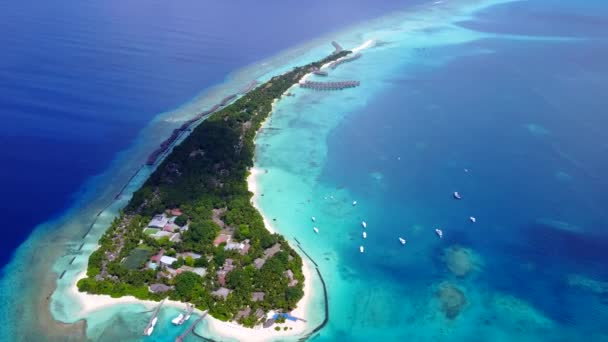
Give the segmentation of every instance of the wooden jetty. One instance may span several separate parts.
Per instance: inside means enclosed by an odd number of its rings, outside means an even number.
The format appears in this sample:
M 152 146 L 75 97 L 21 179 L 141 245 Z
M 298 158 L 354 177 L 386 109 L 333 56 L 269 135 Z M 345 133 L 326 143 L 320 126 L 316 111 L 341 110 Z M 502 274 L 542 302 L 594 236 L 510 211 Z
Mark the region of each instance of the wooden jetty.
M 206 317 L 208 311 L 204 311 L 200 318 L 193 322 L 193 324 L 174 340 L 177 342 L 183 342 L 186 337 L 192 332 L 198 323 Z
M 152 316 L 143 332 L 143 335 L 147 336 L 151 335 L 151 334 L 153 330 L 149 329 L 152 328 L 156 325 L 157 318 L 159 311 L 164 303 L 164 298 L 161 302 L 155 309 Z
M 327 82 L 319 82 L 307 81 L 300 83 L 300 87 L 312 89 L 317 90 L 339 90 L 347 88 L 351 88 L 356 87 L 360 85 L 360 81 L 356 81 L 351 81 Z

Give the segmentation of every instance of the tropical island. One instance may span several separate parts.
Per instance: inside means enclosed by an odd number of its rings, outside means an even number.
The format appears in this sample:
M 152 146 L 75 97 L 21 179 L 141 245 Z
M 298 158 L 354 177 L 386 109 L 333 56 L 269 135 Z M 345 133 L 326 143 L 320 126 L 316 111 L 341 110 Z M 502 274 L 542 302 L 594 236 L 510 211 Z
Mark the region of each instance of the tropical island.
M 255 135 L 272 110 L 272 103 L 311 71 L 348 55 L 351 51 L 337 51 L 322 60 L 295 68 L 258 86 L 231 104 L 212 114 L 198 125 L 159 165 L 99 240 L 99 247 L 89 258 L 86 276 L 77 282 L 79 291 L 95 294 L 105 294 L 114 297 L 133 296 L 139 299 L 159 301 L 166 298 L 189 303 L 223 321 L 234 320 L 247 327 L 252 327 L 262 322 L 269 310 L 286 313 L 295 308 L 303 293 L 304 278 L 301 258 L 282 236 L 267 231 L 262 217 L 251 203 L 252 194 L 248 189 L 246 179 L 253 164 Z

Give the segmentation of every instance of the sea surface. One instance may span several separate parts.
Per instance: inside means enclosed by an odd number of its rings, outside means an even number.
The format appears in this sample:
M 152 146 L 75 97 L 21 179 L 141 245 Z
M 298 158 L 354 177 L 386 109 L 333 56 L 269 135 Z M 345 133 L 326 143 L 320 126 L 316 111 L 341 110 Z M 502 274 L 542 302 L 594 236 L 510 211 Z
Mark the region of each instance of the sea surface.
M 145 169 L 122 188 L 150 150 L 185 118 L 254 79 L 264 80 L 295 65 L 323 57 L 332 50 L 327 41 L 336 39 L 350 49 L 372 39 L 375 45 L 362 51 L 363 57 L 329 72 L 328 80 L 360 79 L 362 86 L 336 93 L 294 89 L 295 96 L 281 100 L 257 140 L 256 167 L 265 172 L 258 177 L 262 195 L 254 198 L 264 215 L 295 245 L 298 245 L 315 261 L 327 286 L 328 323 L 311 339 L 316 341 L 608 341 L 608 4 L 599 0 L 564 2 L 559 0 L 509 1 L 469 0 L 381 4 L 370 2 L 270 2 L 268 7 L 240 2 L 225 4 L 212 1 L 215 11 L 193 1 L 177 6 L 160 2 L 0 4 L 0 44 L 13 47 L 0 57 L 1 156 L 11 167 L 2 169 L 3 207 L 8 208 L 11 227 L 23 227 L 14 241 L 2 241 L 3 259 L 26 238 L 34 224 L 56 218 L 40 226 L 17 251 L 0 282 L 0 314 L 10 323 L 0 327 L 0 337 L 11 339 L 45 336 L 39 325 L 26 332 L 21 328 L 39 321 L 38 297 L 49 288 L 36 271 L 64 273 L 47 298 L 54 318 L 67 323 L 78 322 L 77 305 L 67 292 L 75 277 L 84 269 L 88 255 L 118 210 L 151 170 Z M 135 304 L 102 311 L 87 318 L 86 335 L 95 340 L 137 340 L 146 318 Z M 162 309 L 158 331 L 148 341 L 173 341 L 179 330 L 167 324 L 175 309 Z M 315 297 L 308 314 L 312 326 L 324 320 L 324 297 L 319 279 L 314 279 Z M 216 339 L 202 323 L 197 333 Z M 358 21 L 385 15 L 372 21 L 343 28 Z M 315 216 L 319 234 L 314 234 L 311 216 Z M 366 221 L 367 240 L 361 236 Z

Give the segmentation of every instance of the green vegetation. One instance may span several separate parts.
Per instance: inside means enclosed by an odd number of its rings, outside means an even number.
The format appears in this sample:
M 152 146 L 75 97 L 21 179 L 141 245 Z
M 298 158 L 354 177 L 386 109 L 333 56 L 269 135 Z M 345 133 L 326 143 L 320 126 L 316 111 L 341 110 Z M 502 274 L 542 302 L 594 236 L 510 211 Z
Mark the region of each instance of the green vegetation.
M 345 51 L 308 65 L 296 68 L 261 85 L 230 105 L 212 115 L 198 126 L 158 167 L 143 186 L 136 192 L 124 211 L 99 240 L 100 247 L 89 258 L 87 277 L 78 282 L 79 290 L 99 294 L 108 294 L 114 297 L 129 295 L 142 299 L 160 300 L 165 297 L 194 304 L 198 309 L 208 309 L 211 315 L 222 320 L 231 320 L 243 309 L 250 308 L 250 314 L 238 320 L 246 326 L 253 326 L 261 319 L 253 313 L 259 310 L 266 312 L 270 310 L 291 311 L 303 295 L 302 259 L 280 235 L 272 234 L 265 228 L 262 217 L 251 204 L 252 194 L 248 191 L 246 181 L 248 170 L 253 164 L 255 134 L 271 110 L 272 102 L 303 77 L 311 67 L 317 67 L 350 53 Z M 150 235 L 153 231 L 146 228 L 153 216 L 163 213 L 170 208 L 178 208 L 184 213 L 170 222 L 165 230 L 169 236 L 157 238 Z M 153 268 L 148 262 L 150 256 L 160 253 L 177 259 L 172 265 Z M 231 237 L 232 248 L 224 242 L 216 246 L 214 241 L 221 234 Z M 162 293 L 154 293 L 149 290 L 151 284 L 163 288 Z M 194 273 L 192 267 L 204 267 L 203 276 Z M 286 271 L 291 271 L 297 283 L 291 285 Z M 263 299 L 254 300 L 252 294 L 262 292 Z M 247 245 L 248 250 L 233 245 Z M 194 258 L 192 252 L 202 256 Z M 221 288 L 224 292 L 212 293 Z M 253 263 L 263 260 L 263 265 Z

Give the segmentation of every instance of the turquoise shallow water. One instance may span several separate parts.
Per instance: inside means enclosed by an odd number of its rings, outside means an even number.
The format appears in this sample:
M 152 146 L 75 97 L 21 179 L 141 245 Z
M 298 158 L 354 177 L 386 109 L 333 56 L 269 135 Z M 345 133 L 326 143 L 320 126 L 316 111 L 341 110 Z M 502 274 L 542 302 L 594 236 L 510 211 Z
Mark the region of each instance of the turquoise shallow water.
M 605 76 L 608 71 L 606 30 L 607 9 L 596 2 L 573 7 L 549 1 L 498 4 L 485 8 L 468 19 L 466 6 L 444 12 L 437 7 L 391 21 L 387 19 L 382 27 L 367 26 L 354 35 L 361 41 L 371 38 L 387 43 L 362 52 L 363 58 L 330 72 L 330 80 L 361 79 L 361 87 L 341 92 L 321 93 L 298 89 L 294 97 L 281 101 L 258 141 L 257 167 L 268 172 L 259 177 L 263 196 L 256 198 L 263 211 L 287 237 L 297 238 L 320 266 L 329 288 L 329 323 L 315 340 L 515 341 L 607 340 L 608 288 L 606 217 L 603 206 L 607 184 L 602 175 L 607 169 L 606 145 L 602 138 L 606 123 Z M 360 221 L 366 220 L 368 238 L 363 241 Z M 310 217 L 315 216 L 319 234 L 313 234 Z M 439 240 L 433 230 L 442 226 L 445 238 Z M 452 199 L 453 190 L 463 194 L 462 202 Z M 399 244 L 398 236 L 408 239 L 406 247 Z M 556 29 L 541 29 L 538 20 Z M 478 223 L 471 223 L 468 216 L 475 216 Z M 359 245 L 365 245 L 365 253 L 359 253 Z
M 334 93 L 294 89 L 295 96 L 283 98 L 257 139 L 256 167 L 268 172 L 259 177 L 260 196 L 255 199 L 266 217 L 290 240 L 296 238 L 318 264 L 328 287 L 329 323 L 313 340 L 339 340 L 494 341 L 518 339 L 532 341 L 606 340 L 608 271 L 603 264 L 608 244 L 604 230 L 608 221 L 601 204 L 607 200 L 603 175 L 608 169 L 603 131 L 607 124 L 604 114 L 608 51 L 604 25 L 608 17 L 605 5 L 594 2 L 574 7 L 554 1 L 520 2 L 462 1 L 438 3 L 384 18 L 331 35 L 350 49 L 372 38 L 377 45 L 362 52 L 364 57 L 330 71 L 329 80 L 360 79 L 361 87 Z M 221 87 L 201 95 L 170 116 L 161 116 L 142 135 L 138 144 L 118 158 L 112 170 L 94 181 L 90 196 L 84 196 L 82 208 L 58 224 L 69 228 L 89 221 L 120 188 L 154 145 L 185 117 L 256 78 L 260 80 L 327 54 L 327 37 L 241 71 Z M 58 274 L 67 270 L 50 299 L 51 309 L 55 318 L 66 323 L 78 320 L 78 308 L 66 291 L 111 219 L 147 175 L 145 170 L 130 183 L 123 196 L 102 214 L 79 252 L 82 234 L 63 234 L 52 238 L 67 240 L 53 270 Z M 138 340 L 147 315 L 141 305 L 124 305 L 87 316 L 87 335 L 93 340 Z M 177 310 L 163 308 L 158 330 L 147 340 L 172 341 L 180 330 L 167 324 Z M 315 298 L 308 315 L 313 324 L 323 319 L 323 299 L 319 280 L 315 277 Z M 1 285 L 4 293 L 20 281 L 17 270 L 27 267 L 25 258 L 8 270 L 14 277 Z M 368 239 L 361 239 L 361 220 L 368 221 Z M 316 216 L 320 234 L 313 234 L 310 216 Z M 432 229 L 442 226 L 445 236 L 440 241 Z M 452 191 L 460 191 L 464 198 L 457 202 L 451 198 Z M 213 339 L 203 324 L 196 331 Z M 406 247 L 397 243 L 398 235 L 408 239 Z M 555 26 L 553 30 L 542 29 L 537 22 Z M 471 214 L 479 219 L 475 225 L 467 221 Z M 365 254 L 358 253 L 359 245 L 365 245 Z

